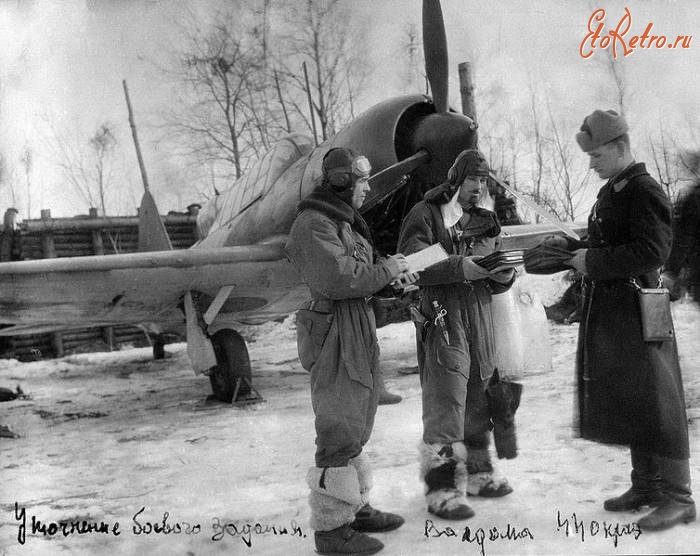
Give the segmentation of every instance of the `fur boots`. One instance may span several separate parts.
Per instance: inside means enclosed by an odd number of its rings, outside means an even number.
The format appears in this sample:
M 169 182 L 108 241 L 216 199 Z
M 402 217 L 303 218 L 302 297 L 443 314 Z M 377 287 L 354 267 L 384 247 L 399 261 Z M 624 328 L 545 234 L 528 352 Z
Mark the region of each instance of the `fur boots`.
M 499 475 L 494 469 L 489 450 L 489 432 L 471 437 L 467 440 L 467 456 L 466 465 L 468 474 L 467 487 L 467 495 L 493 498 L 507 495 L 513 491 L 506 478 Z
M 458 520 L 470 518 L 475 514 L 467 503 L 466 495 L 467 483 L 467 470 L 466 466 L 467 456 L 466 446 L 461 441 L 446 445 L 440 444 L 428 444 L 422 443 L 420 447 L 420 469 L 421 477 L 425 483 L 426 497 L 429 512 L 444 519 Z

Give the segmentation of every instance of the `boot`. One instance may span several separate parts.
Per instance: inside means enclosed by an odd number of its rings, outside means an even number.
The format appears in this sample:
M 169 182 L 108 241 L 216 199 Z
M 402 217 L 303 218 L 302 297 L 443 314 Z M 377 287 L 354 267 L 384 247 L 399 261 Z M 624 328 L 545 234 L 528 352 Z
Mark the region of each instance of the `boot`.
M 400 395 L 387 391 L 382 371 L 380 366 L 377 371 L 379 375 L 379 382 L 380 388 L 378 405 L 386 405 L 399 403 L 403 399 Z
M 461 441 L 446 445 L 436 444 L 421 444 L 421 474 L 426 484 L 426 498 L 429 512 L 444 519 L 453 520 L 461 520 L 470 518 L 475 514 L 466 501 L 466 447 Z
M 663 500 L 662 494 L 658 487 L 646 489 L 644 489 L 633 486 L 621 495 L 605 500 L 604 505 L 604 509 L 611 512 L 634 511 L 644 506 L 655 507 L 660 505 Z
M 494 424 L 493 433 L 496 452 L 499 459 L 514 459 L 517 455 L 517 441 L 515 419 L 515 414 L 520 404 L 523 388 L 521 384 L 498 379 L 495 371 L 496 381 L 489 385 L 486 391 L 486 395 L 491 416 Z
M 691 494 L 689 463 L 688 459 L 678 460 L 663 457 L 658 459 L 661 478 L 661 484 L 662 500 L 656 509 L 638 521 L 640 529 L 650 531 L 668 529 L 679 523 L 688 523 L 696 519 L 696 508 Z
M 658 459 L 655 455 L 642 452 L 632 446 L 631 452 L 632 464 L 633 469 L 631 475 L 632 487 L 621 495 L 604 501 L 604 509 L 611 512 L 628 511 L 633 511 L 645 506 L 656 507 L 664 500 L 661 490 L 661 478 L 659 474 L 659 466 Z
M 383 388 L 380 393 L 378 404 L 381 405 L 389 405 L 398 403 L 402 401 L 402 396 L 398 395 L 399 394 L 392 393 Z
M 495 473 L 488 448 L 489 444 L 489 431 L 481 434 L 472 436 L 466 441 L 467 449 L 467 460 L 466 465 L 468 473 L 467 486 L 467 495 L 489 498 L 493 498 L 505 496 L 513 492 L 512 488 L 505 477 L 499 476 Z
M 404 523 L 404 519 L 400 516 L 396 514 L 381 511 L 374 508 L 373 509 L 369 503 L 364 506 L 356 513 L 354 521 L 350 525 L 355 531 L 364 532 L 387 532 L 398 528 Z
M 679 523 L 690 523 L 696 519 L 696 510 L 694 502 L 687 503 L 669 499 L 660 504 L 650 513 L 642 518 L 637 522 L 640 529 L 647 531 L 652 531 L 668 529 Z
M 325 555 L 341 555 L 345 554 L 364 555 L 373 554 L 381 550 L 384 546 L 382 542 L 369 536 L 355 530 L 347 524 L 328 531 L 315 531 L 314 535 L 316 551 L 320 554 Z
M 330 531 L 352 522 L 358 509 L 363 506 L 357 472 L 355 467 L 349 465 L 344 467 L 310 468 L 307 474 L 307 483 L 310 488 L 309 496 L 310 514 L 310 527 L 316 531 Z
M 356 469 L 359 484 L 362 507 L 355 513 L 354 520 L 349 524 L 354 530 L 362 532 L 383 532 L 392 530 L 397 528 L 403 524 L 404 520 L 401 516 L 387 512 L 383 512 L 372 507 L 369 503 L 369 496 L 373 483 L 371 465 L 367 455 L 363 450 L 357 455 L 349 460 L 349 465 Z

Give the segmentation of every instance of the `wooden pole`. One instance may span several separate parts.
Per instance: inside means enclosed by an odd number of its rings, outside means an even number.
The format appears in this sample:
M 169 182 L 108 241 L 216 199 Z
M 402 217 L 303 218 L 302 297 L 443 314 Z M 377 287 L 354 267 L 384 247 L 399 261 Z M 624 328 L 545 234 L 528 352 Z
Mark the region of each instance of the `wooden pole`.
M 44 258 L 55 258 L 56 256 L 55 244 L 51 226 L 50 227 L 51 214 L 49 209 L 43 209 L 41 212 L 41 219 L 45 225 L 44 231 L 42 234 L 42 254 Z
M 64 347 L 63 336 L 63 332 L 55 332 L 51 334 L 51 345 L 56 357 L 63 357 L 65 353 Z
M 145 167 L 141 152 L 136 128 L 133 115 L 132 107 L 130 101 L 126 80 L 122 80 L 128 111 L 128 117 L 131 129 L 136 152 L 145 191 L 149 191 L 149 185 Z
M 462 110 L 463 114 L 469 117 L 476 122 L 477 120 L 477 116 L 471 63 L 469 62 L 463 62 L 458 65 L 460 84 L 460 92 L 462 104 Z
M 56 258 L 56 252 L 54 236 L 50 226 L 51 214 L 49 209 L 43 209 L 41 212 L 41 220 L 47 224 L 44 232 L 41 237 L 42 239 L 42 256 L 45 258 Z M 57 357 L 61 357 L 64 355 L 63 342 L 63 337 L 61 332 L 55 332 L 50 335 L 52 349 Z
M 5 213 L 4 218 L 3 228 L 0 232 L 0 262 L 5 261 L 11 261 L 13 258 L 13 253 L 15 249 L 16 233 L 15 234 L 16 224 L 16 219 L 18 212 L 16 208 L 8 208 Z
M 93 255 L 105 255 L 104 248 L 102 237 L 102 229 L 92 229 L 91 232 L 91 238 L 93 250 Z M 97 209 L 91 207 L 89 210 L 89 214 L 90 218 L 97 218 Z
M 113 327 L 110 326 L 102 328 L 102 332 L 103 338 L 108 347 L 110 351 L 114 351 L 115 336 Z

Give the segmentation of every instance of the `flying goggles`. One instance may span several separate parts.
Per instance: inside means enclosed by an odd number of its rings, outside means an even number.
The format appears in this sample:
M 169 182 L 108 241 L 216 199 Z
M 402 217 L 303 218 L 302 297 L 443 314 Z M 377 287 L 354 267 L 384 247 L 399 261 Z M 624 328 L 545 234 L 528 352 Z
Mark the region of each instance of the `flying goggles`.
M 353 175 L 360 177 L 368 177 L 370 173 L 371 169 L 371 165 L 368 159 L 364 156 L 359 156 L 354 158 L 351 165 L 351 171 Z

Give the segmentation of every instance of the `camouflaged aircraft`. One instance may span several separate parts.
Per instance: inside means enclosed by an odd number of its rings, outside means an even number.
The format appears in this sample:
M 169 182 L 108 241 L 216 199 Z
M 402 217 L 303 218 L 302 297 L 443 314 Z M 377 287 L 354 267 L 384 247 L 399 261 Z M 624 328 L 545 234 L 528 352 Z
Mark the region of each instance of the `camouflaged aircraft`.
M 296 213 L 297 204 L 319 184 L 322 158 L 331 147 L 345 146 L 365 155 L 371 163 L 370 191 L 361 209 L 382 251 L 395 247 L 401 219 L 428 188 L 442 182 L 459 151 L 477 146 L 477 122 L 448 107 L 448 62 L 444 24 L 439 0 L 423 0 L 423 35 L 426 70 L 433 98 L 419 94 L 390 98 L 368 109 L 331 138 L 316 147 L 311 137 L 299 134 L 285 136 L 241 178 L 202 207 L 198 217 L 199 241 L 188 250 L 170 250 L 168 238 L 148 189 L 141 206 L 139 235 L 147 245 L 145 252 L 99 256 L 76 257 L 0 263 L 0 335 L 7 336 L 122 324 L 140 324 L 160 333 L 186 324 L 188 351 L 195 371 L 209 375 L 214 397 L 229 402 L 250 391 L 250 363 L 245 342 L 236 329 L 243 324 L 258 324 L 292 314 L 309 295 L 306 287 L 282 251 Z M 556 225 L 522 225 L 503 227 L 504 248 L 529 248 L 545 235 L 561 231 Z

